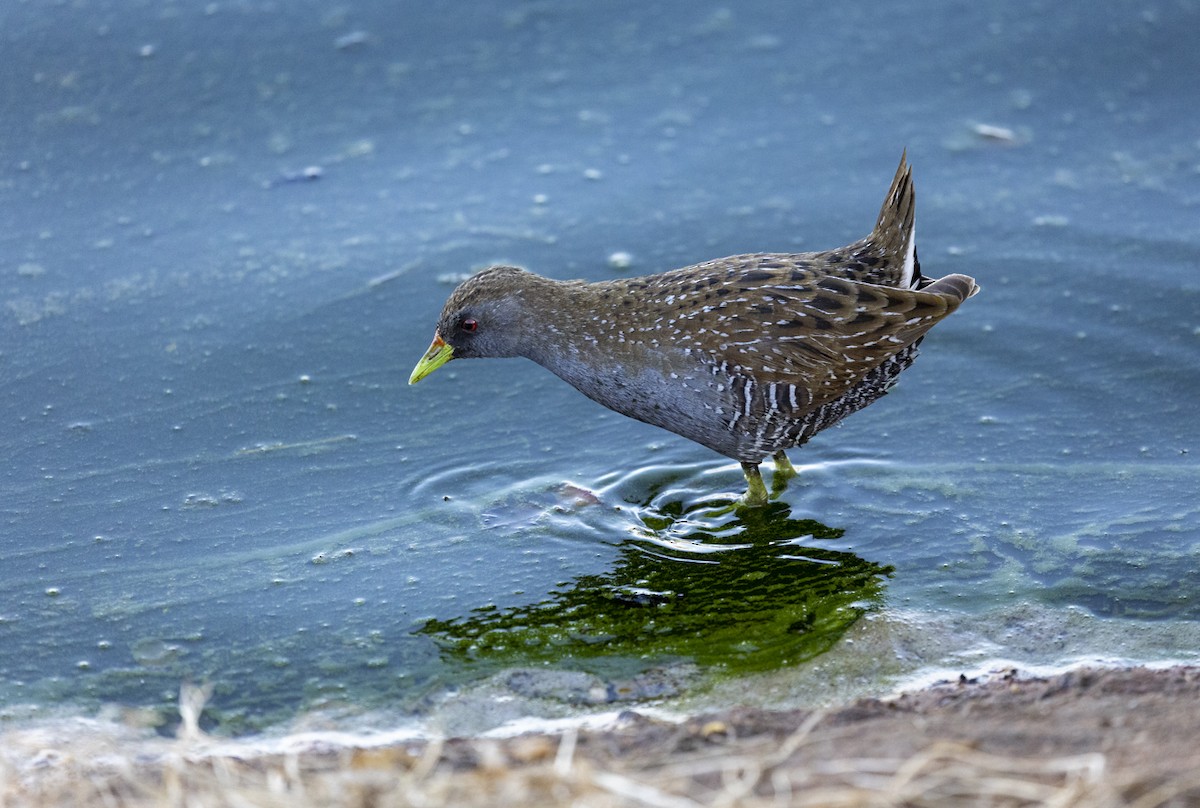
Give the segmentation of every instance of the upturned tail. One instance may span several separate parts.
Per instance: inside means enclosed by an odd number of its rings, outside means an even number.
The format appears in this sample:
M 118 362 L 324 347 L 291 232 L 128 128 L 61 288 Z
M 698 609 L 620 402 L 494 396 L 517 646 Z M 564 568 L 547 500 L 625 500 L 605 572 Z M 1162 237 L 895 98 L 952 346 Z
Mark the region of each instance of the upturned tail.
M 911 165 L 906 160 L 906 150 L 902 154 L 898 168 L 881 208 L 874 230 L 866 240 L 888 259 L 886 266 L 890 270 L 889 277 L 878 282 L 903 288 L 921 288 L 929 282 L 921 273 L 915 245 L 915 194 L 913 186 Z
M 915 195 L 912 179 L 912 170 L 904 152 L 894 178 L 882 205 L 876 224 L 870 235 L 847 248 L 820 254 L 829 262 L 825 270 L 852 280 L 893 287 L 940 292 L 957 298 L 956 304 L 980 291 L 978 285 L 966 275 L 955 275 L 939 280 L 922 275 L 915 244 Z
M 852 280 L 899 288 L 921 289 L 931 282 L 922 275 L 915 247 L 915 199 L 910 166 L 904 153 L 894 178 L 885 198 L 874 228 L 870 235 L 844 248 L 817 253 L 817 260 L 824 263 L 822 270 Z

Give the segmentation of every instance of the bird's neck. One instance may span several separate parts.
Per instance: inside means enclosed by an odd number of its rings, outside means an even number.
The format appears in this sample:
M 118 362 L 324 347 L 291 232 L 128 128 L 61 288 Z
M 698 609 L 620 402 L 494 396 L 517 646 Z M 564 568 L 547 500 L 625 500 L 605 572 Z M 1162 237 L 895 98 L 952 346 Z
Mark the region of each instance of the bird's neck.
M 522 328 L 524 334 L 521 341 L 524 355 L 579 388 L 593 382 L 596 378 L 632 364 L 644 367 L 649 355 L 662 354 L 658 350 L 650 352 L 637 329 L 640 324 L 633 309 L 623 303 L 627 298 L 626 292 L 613 283 L 588 283 L 538 278 L 522 291 L 523 310 L 537 315 L 525 318 Z

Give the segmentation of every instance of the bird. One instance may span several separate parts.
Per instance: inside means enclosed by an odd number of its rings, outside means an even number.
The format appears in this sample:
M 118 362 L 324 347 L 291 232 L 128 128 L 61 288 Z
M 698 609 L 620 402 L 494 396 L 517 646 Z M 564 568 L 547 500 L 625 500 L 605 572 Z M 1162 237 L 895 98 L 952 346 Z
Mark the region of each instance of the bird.
M 972 277 L 955 273 L 935 280 L 922 274 L 915 243 L 915 199 L 911 166 L 904 152 L 871 234 L 844 247 L 816 252 L 739 254 L 652 275 L 592 282 L 552 279 L 512 266 L 492 266 L 464 280 L 449 296 L 438 319 L 432 344 L 410 374 L 412 385 L 453 359 L 525 356 L 555 374 L 589 398 L 625 416 L 666 429 L 740 462 L 748 487 L 738 506 L 763 507 L 769 498 L 758 466 L 769 456 L 775 460 L 773 491 L 797 474 L 785 453 L 883 396 L 914 360 L 926 333 L 980 289 Z

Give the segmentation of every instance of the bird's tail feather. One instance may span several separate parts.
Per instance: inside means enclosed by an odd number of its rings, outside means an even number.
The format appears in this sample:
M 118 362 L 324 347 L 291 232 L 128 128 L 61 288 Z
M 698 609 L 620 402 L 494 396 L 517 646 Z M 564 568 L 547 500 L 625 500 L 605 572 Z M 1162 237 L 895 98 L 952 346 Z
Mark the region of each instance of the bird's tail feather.
M 893 286 L 904 288 L 920 288 L 925 280 L 921 274 L 915 247 L 915 194 L 913 186 L 911 165 L 907 161 L 905 150 L 902 156 L 892 183 L 882 205 L 875 227 L 867 240 L 883 253 L 893 259 L 897 273 Z

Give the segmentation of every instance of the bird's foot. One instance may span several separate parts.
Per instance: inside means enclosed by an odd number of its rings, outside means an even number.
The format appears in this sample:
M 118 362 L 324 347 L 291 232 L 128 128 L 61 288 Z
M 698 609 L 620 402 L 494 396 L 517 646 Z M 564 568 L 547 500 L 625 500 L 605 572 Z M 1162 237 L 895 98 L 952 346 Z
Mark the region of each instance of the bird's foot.
M 785 481 L 798 475 L 797 471 L 788 458 L 784 451 L 780 450 L 773 455 L 775 466 L 774 476 L 777 478 L 783 477 Z
M 748 484 L 747 490 L 740 500 L 738 504 L 745 507 L 765 507 L 768 503 L 768 494 L 757 464 L 742 462 L 742 468 Z
M 774 473 L 772 477 L 771 492 L 771 498 L 778 498 L 787 487 L 789 481 L 799 474 L 784 452 L 780 450 L 773 455 L 774 463 Z

